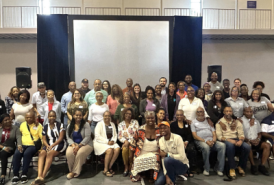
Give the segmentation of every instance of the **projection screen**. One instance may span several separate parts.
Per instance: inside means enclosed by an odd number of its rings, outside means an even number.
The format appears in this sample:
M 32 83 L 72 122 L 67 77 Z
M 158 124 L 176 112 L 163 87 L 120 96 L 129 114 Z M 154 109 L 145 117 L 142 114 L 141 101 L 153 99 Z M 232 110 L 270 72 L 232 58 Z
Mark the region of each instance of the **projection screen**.
M 81 81 L 84 77 L 90 80 L 90 87 L 93 88 L 93 81 L 96 79 L 109 80 L 112 85 L 117 84 L 124 88 L 126 87 L 126 78 L 132 78 L 134 83 L 139 83 L 143 91 L 148 84 L 154 86 L 159 83 L 159 78 L 163 76 L 169 80 L 170 47 L 169 36 L 170 28 L 169 21 L 145 21 L 109 20 L 73 20 L 74 61 L 75 69 L 75 80 L 77 84 L 77 87 L 80 87 Z

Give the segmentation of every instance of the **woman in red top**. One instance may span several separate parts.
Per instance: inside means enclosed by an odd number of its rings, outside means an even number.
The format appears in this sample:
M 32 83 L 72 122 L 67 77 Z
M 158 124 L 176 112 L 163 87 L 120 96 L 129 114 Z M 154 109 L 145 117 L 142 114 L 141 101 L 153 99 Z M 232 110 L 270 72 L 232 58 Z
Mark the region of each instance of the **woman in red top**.
M 178 90 L 176 94 L 180 96 L 180 99 L 184 98 L 188 95 L 187 94 L 185 90 L 185 82 L 181 81 L 180 80 L 177 84 L 177 86 Z
M 111 93 L 107 98 L 107 100 L 106 104 L 108 105 L 110 113 L 111 113 L 112 120 L 114 123 L 114 115 L 117 108 L 119 104 L 123 103 L 123 94 L 122 90 L 120 86 L 116 84 L 115 84 L 112 86 Z

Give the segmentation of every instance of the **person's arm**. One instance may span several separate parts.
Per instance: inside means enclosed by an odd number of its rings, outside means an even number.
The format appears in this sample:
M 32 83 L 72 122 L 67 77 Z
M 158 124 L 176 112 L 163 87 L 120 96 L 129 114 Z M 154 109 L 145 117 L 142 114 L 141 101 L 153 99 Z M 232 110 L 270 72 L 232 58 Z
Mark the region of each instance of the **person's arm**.
M 69 146 L 74 144 L 74 142 L 72 138 L 71 137 L 70 135 L 69 137 L 69 129 L 70 125 L 68 125 L 66 132 L 66 138 L 69 145 Z
M 112 140 L 115 144 L 117 141 L 117 134 L 115 125 L 112 125 L 113 129 L 112 127 L 113 133 L 113 137 L 112 135 L 111 142 Z
M 143 102 L 147 100 L 145 99 L 140 101 L 139 112 L 142 117 L 144 117 L 145 109 L 145 102 Z
M 118 120 L 119 123 L 119 119 L 121 110 L 121 106 L 119 104 L 115 112 L 114 117 L 115 120 Z
M 87 124 L 85 124 L 83 130 L 84 128 L 84 132 L 85 136 L 83 139 L 81 143 L 81 145 L 86 145 L 90 142 L 91 136 L 91 129 L 89 125 Z
M 22 146 L 22 133 L 21 133 L 19 128 L 17 128 L 16 130 L 16 134 L 15 132 L 16 136 L 17 146 Z
M 239 140 L 245 141 L 244 140 L 245 138 L 243 129 L 243 125 L 238 121 L 236 121 L 237 125 L 237 129 L 238 135 Z
M 43 145 L 46 146 L 47 149 L 49 147 L 49 143 L 48 145 L 46 137 L 47 136 L 43 135 L 43 139 L 42 142 L 43 140 Z
M 42 136 L 43 128 L 43 127 L 40 123 L 38 126 L 38 135 L 41 140 L 42 142 L 43 140 L 43 134 Z
M 129 147 L 133 154 L 135 151 L 137 146 L 138 136 L 138 130 L 137 130 L 134 135 L 131 141 L 130 142 L 130 147 Z
M 93 118 L 92 112 L 92 108 L 94 107 L 90 106 L 89 111 L 88 122 L 91 123 L 92 121 L 92 116 Z
M 219 123 L 217 123 L 216 126 L 216 136 L 219 141 L 222 141 L 223 136 L 222 131 L 222 129 Z
M 105 137 L 104 138 L 101 134 L 102 128 L 101 128 L 102 126 L 101 125 L 105 123 L 103 122 L 99 122 L 95 128 L 95 140 L 99 143 L 108 144 L 109 140 Z
M 213 136 L 213 140 L 211 140 L 215 143 L 217 140 L 216 131 L 212 131 Z
M 171 157 L 177 160 L 185 159 L 186 157 L 185 149 L 183 139 L 180 137 L 178 137 L 178 140 L 176 144 L 177 144 L 177 148 L 178 154 L 173 154 L 168 152 L 169 157 Z
M 86 111 L 85 115 L 83 117 L 84 120 L 86 120 L 88 116 L 88 111 Z
M 61 122 L 61 105 L 59 101 L 58 104 L 56 111 L 56 120 L 59 122 Z
M 71 102 L 70 102 L 67 107 L 67 113 L 66 113 L 68 117 L 69 120 L 72 120 L 72 115 L 70 114 L 71 106 Z
M 66 106 L 65 95 L 63 95 L 61 99 L 61 109 L 62 113 L 66 114 L 67 113 Z
M 122 143 L 124 143 L 126 139 L 123 135 L 123 131 L 122 133 L 123 129 L 121 123 L 118 125 L 118 140 Z
M 205 142 L 207 141 L 202 138 L 198 136 L 196 132 L 192 132 L 193 138 L 198 141 Z

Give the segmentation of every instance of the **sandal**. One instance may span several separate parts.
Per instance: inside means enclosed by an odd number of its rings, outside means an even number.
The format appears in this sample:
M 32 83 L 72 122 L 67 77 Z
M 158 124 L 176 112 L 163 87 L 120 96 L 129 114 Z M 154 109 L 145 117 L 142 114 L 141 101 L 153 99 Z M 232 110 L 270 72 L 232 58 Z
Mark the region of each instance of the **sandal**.
M 109 172 L 113 175 L 115 175 L 115 172 L 111 169 L 109 169 Z
M 69 180 L 73 178 L 74 177 L 73 173 L 69 173 L 67 176 L 68 181 Z
M 108 171 L 106 172 L 103 171 L 102 173 L 106 176 L 109 177 L 113 177 L 113 174 Z

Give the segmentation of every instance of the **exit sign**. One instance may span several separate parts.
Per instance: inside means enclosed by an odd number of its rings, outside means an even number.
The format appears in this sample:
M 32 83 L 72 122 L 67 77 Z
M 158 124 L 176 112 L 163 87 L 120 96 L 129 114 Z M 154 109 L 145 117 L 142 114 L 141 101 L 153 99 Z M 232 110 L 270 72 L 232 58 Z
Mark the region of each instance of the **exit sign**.
M 247 1 L 247 8 L 257 8 L 257 2 L 255 1 Z

